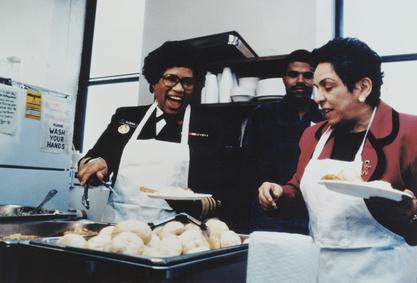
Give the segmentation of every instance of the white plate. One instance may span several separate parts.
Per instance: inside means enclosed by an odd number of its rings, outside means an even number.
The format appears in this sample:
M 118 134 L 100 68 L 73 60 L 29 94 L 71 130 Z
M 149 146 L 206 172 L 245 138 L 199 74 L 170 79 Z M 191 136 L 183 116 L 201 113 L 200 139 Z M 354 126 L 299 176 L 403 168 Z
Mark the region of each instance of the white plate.
M 204 198 L 207 198 L 213 196 L 210 194 L 206 194 L 196 193 L 184 195 L 177 195 L 162 193 L 154 192 L 156 193 L 145 193 L 148 197 L 157 199 L 176 200 L 200 200 Z
M 362 198 L 379 197 L 388 199 L 396 201 L 400 201 L 403 196 L 411 197 L 409 195 L 401 191 L 392 188 L 388 182 L 382 181 L 360 182 L 345 181 L 331 180 L 320 180 L 319 183 L 325 185 L 329 190 L 340 193 L 348 195 Z

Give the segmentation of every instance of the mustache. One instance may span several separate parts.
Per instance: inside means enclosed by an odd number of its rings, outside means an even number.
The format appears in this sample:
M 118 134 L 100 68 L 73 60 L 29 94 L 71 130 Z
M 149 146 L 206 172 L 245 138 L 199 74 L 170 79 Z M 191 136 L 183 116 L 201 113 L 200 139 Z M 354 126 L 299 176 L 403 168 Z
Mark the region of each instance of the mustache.
M 293 91 L 294 91 L 301 88 L 305 90 L 305 91 L 312 90 L 312 87 L 310 87 L 303 83 L 297 83 L 297 84 L 289 88 Z

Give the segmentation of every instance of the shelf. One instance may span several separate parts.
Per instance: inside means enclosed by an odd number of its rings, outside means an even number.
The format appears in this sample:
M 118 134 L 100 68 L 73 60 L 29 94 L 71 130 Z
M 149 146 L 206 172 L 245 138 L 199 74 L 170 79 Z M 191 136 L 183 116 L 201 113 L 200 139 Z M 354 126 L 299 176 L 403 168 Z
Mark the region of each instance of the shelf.
M 233 72 L 238 74 L 240 77 L 251 76 L 256 76 L 262 79 L 270 78 L 275 77 L 282 77 L 285 72 L 285 68 L 287 55 L 277 55 L 275 56 L 267 56 L 263 57 L 238 59 L 220 60 L 210 63 L 207 68 L 211 72 L 215 74 L 222 72 L 223 68 L 227 66 L 231 68 Z
M 261 104 L 268 103 L 279 102 L 284 97 L 282 96 L 278 96 L 277 99 L 265 100 L 254 100 L 246 102 L 240 102 L 220 103 L 216 103 L 200 104 L 196 105 L 197 107 L 202 108 L 252 108 L 256 106 Z
M 200 50 L 201 54 L 206 62 L 210 62 L 234 59 L 251 58 L 258 57 L 256 53 L 247 43 L 240 35 L 237 31 L 230 31 L 222 33 L 204 36 L 190 39 L 184 41 L 189 43 Z

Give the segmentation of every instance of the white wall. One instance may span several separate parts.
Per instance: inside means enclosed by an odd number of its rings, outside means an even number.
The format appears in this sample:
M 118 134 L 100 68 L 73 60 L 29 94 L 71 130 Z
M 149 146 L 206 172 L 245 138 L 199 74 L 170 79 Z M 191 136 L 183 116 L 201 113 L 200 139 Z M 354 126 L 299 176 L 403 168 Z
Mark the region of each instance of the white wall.
M 148 0 L 146 4 L 142 54 L 142 60 L 151 51 L 167 40 L 176 40 L 185 39 L 234 30 L 238 32 L 256 52 L 260 56 L 279 55 L 288 53 L 295 49 L 302 48 L 311 50 L 329 40 L 333 35 L 333 0 L 304 0 L 300 1 L 286 0 L 181 0 L 170 1 L 162 0 Z M 149 93 L 147 84 L 143 78 L 140 85 L 139 104 L 149 104 L 153 98 Z
M 11 77 L 15 80 L 74 95 L 77 91 L 82 45 L 85 9 L 86 0 L 0 0 L 0 34 L 1 38 L 0 51 L 0 77 Z M 13 57 L 21 63 L 10 63 L 7 57 Z

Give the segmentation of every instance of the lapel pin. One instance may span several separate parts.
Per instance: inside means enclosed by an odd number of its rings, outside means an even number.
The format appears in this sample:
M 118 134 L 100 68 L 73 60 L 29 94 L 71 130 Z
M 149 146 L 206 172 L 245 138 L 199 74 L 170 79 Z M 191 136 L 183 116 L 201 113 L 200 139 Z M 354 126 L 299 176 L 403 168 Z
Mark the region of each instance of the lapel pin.
M 130 127 L 127 125 L 125 124 L 123 124 L 118 127 L 118 132 L 121 134 L 125 134 L 129 132 L 130 131 Z
M 366 175 L 364 176 L 368 175 L 369 171 L 369 170 L 372 166 L 370 160 L 365 160 L 364 163 L 363 168 L 362 175 Z

